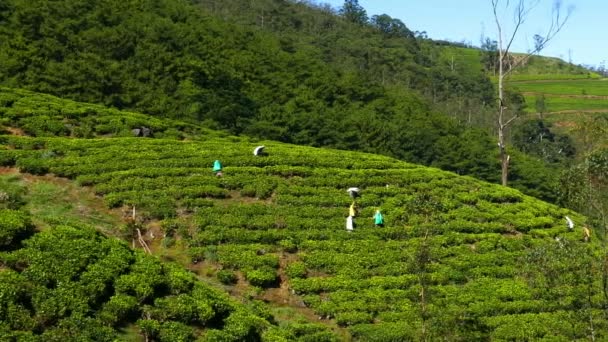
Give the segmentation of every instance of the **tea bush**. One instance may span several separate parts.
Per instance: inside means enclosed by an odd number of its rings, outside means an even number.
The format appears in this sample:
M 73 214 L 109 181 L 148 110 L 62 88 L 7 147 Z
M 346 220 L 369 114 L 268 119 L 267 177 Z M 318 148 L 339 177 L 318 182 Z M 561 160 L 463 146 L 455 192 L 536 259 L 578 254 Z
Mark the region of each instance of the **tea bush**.
M 93 188 L 111 207 L 135 206 L 142 217 L 163 219 L 165 234 L 184 239 L 192 262 L 205 261 L 218 264 L 217 276 L 223 283 L 233 283 L 235 272 L 240 271 L 247 283 L 260 288 L 279 286 L 279 272 L 285 271 L 289 288 L 302 297 L 305 304 L 323 319 L 333 318 L 359 340 L 420 339 L 423 329 L 431 339 L 479 340 L 488 339 L 526 339 L 518 331 L 523 326 L 562 309 L 564 324 L 602 326 L 601 318 L 580 315 L 581 310 L 601 310 L 603 303 L 600 268 L 593 265 L 590 275 L 560 271 L 561 264 L 548 264 L 534 254 L 561 243 L 581 244 L 579 227 L 585 223 L 585 218 L 573 212 L 540 201 L 510 189 L 445 172 L 374 155 L 349 153 L 263 142 L 270 155 L 256 158 L 251 152 L 256 145 L 237 138 L 221 137 L 184 141 L 130 138 L 90 139 L 9 137 L 0 138 L 8 149 L 0 150 L 0 158 L 27 167 L 35 155 L 46 155 L 31 169 L 74 179 Z M 112 322 L 108 312 L 130 316 L 130 297 L 147 302 L 156 297 L 164 282 L 157 269 L 134 262 L 133 271 L 116 279 L 117 302 L 107 306 L 104 320 Z M 177 290 L 168 301 L 158 301 L 165 313 L 150 311 L 151 319 L 139 324 L 153 336 L 161 336 L 162 321 L 173 317 L 193 321 L 194 300 L 178 296 L 188 290 Z M 230 329 L 206 331 L 203 338 L 211 340 L 234 338 L 257 330 L 255 318 L 242 326 L 231 320 Z M 345 224 L 352 201 L 345 189 L 354 185 L 361 188 L 354 232 L 346 232 Z M 217 158 L 224 164 L 224 177 L 214 177 L 210 167 Z M 386 219 L 385 227 L 375 227 L 372 217 L 378 207 Z M 541 329 L 530 334 L 530 338 L 552 338 L 552 331 Z M 574 259 L 570 262 L 582 270 L 588 262 L 598 263 L 599 257 L 590 260 Z M 299 334 L 268 330 L 267 336 L 290 338 Z M 576 220 L 577 228 L 572 232 L 565 226 L 565 214 Z M 597 240 L 587 246 L 597 252 L 584 252 L 599 256 Z M 290 258 L 285 269 L 280 270 L 282 258 Z M 83 305 L 77 302 L 64 304 L 72 309 Z M 605 336 L 607 330 L 596 330 L 596 337 Z M 568 336 L 580 339 L 582 329 Z M 546 285 L 555 278 L 556 289 Z M 590 298 L 581 309 L 582 298 Z M 177 218 L 178 212 L 190 215 Z M 187 329 L 178 329 L 188 336 Z
M 9 209 L 0 209 L 0 251 L 15 247 L 19 242 L 30 235 L 34 232 L 34 227 L 30 219 L 29 215 L 21 211 Z
M 239 339 L 245 336 L 258 340 L 270 328 L 286 335 L 290 332 L 257 315 L 254 311 L 231 299 L 225 294 L 197 280 L 193 275 L 182 268 L 171 264 L 163 264 L 154 257 L 130 250 L 125 243 L 106 238 L 89 228 L 64 226 L 58 226 L 35 234 L 23 242 L 21 247 L 0 255 L 0 339 L 43 341 L 64 339 L 68 336 L 77 340 L 112 341 L 119 338 L 119 330 L 130 324 L 134 324 L 149 338 L 154 338 L 160 341 L 192 341 L 196 338 L 217 332 Z M 0 211 L 0 217 L 11 226 L 18 226 L 19 214 L 6 211 Z

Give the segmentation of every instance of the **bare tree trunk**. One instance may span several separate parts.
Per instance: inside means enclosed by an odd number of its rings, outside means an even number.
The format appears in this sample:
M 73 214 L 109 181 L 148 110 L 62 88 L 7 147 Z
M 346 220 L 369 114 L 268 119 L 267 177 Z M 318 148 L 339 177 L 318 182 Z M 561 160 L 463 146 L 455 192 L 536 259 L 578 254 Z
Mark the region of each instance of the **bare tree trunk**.
M 501 183 L 503 186 L 507 186 L 508 180 L 508 170 L 510 158 L 506 151 L 505 142 L 505 130 L 506 126 L 504 123 L 504 112 L 506 108 L 504 105 L 504 64 L 505 52 L 503 49 L 502 35 L 500 26 L 498 26 L 499 36 L 499 62 L 498 91 L 498 104 L 499 108 L 498 113 L 498 141 L 501 163 Z
M 501 184 L 507 187 L 510 157 L 506 150 L 505 131 L 510 124 L 517 118 L 518 113 L 513 113 L 509 119 L 505 118 L 506 112 L 504 89 L 504 81 L 506 76 L 518 67 L 526 63 L 533 54 L 539 52 L 563 27 L 569 17 L 571 9 L 568 10 L 568 14 L 564 17 L 560 16 L 561 1 L 557 0 L 554 3 L 551 25 L 544 36 L 539 36 L 541 39 L 535 43 L 535 48 L 520 58 L 509 59 L 509 53 L 513 42 L 521 26 L 527 18 L 531 9 L 535 7 L 539 1 L 535 0 L 529 4 L 524 0 L 520 0 L 514 3 L 515 7 L 514 14 L 514 28 L 511 34 L 504 36 L 500 18 L 499 20 L 498 9 L 500 0 L 491 0 L 495 22 L 497 28 L 498 48 L 498 137 L 498 141 L 501 163 Z M 509 64 L 508 70 L 505 70 L 505 61 Z M 509 7 L 509 1 L 506 1 L 506 7 Z

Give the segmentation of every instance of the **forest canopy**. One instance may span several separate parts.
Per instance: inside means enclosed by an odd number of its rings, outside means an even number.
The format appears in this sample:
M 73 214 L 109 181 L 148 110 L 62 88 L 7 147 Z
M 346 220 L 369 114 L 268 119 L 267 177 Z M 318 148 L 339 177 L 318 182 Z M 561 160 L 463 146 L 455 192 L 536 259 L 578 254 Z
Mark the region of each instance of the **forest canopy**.
M 493 85 L 480 68 L 451 63 L 440 45 L 410 30 L 403 22 L 388 15 L 375 15 L 364 23 L 354 22 L 327 6 L 282 0 L 242 1 L 131 0 L 127 1 L 39 0 L 6 0 L 0 7 L 0 85 L 29 89 L 71 99 L 193 122 L 235 133 L 292 143 L 379 153 L 492 181 L 497 181 L 498 165 L 492 136 L 461 121 L 461 113 L 483 113 L 493 101 Z M 514 168 L 512 176 L 516 179 L 528 177 Z M 543 172 L 543 177 L 552 182 L 550 172 Z M 520 182 L 514 181 L 513 186 L 525 189 Z M 543 198 L 552 199 L 551 193 L 544 193 Z

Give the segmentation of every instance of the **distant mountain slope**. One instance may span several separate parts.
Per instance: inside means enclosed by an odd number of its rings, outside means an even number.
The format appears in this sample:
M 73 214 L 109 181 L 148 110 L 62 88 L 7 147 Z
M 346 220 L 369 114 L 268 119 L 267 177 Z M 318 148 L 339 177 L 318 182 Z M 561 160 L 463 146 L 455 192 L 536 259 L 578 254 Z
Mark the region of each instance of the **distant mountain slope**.
M 535 114 L 541 111 L 545 114 L 556 112 L 573 112 L 577 111 L 588 112 L 608 110 L 608 102 L 605 101 L 608 96 L 608 83 L 598 74 L 582 67 L 565 62 L 558 58 L 539 56 L 532 56 L 527 63 L 510 74 L 507 79 L 507 87 L 524 95 L 527 113 Z M 496 82 L 494 75 L 489 76 Z
M 608 95 L 608 85 L 600 75 L 583 67 L 568 63 L 559 58 L 534 55 L 530 57 L 527 62 L 513 71 L 506 79 L 506 84 L 509 89 L 520 92 L 524 95 L 526 106 L 525 110 L 529 113 L 537 113 L 537 100 L 542 94 L 544 103 L 544 113 L 572 111 L 590 112 L 594 110 L 601 112 L 608 109 L 605 97 Z M 478 49 L 453 46 L 444 46 L 442 56 L 442 64 L 458 67 L 470 73 L 484 69 L 482 62 L 484 54 L 489 52 Z M 496 83 L 497 79 L 495 72 L 489 70 L 487 75 Z M 523 54 L 514 53 L 517 58 Z
M 133 138 L 92 138 L 1 136 L 0 163 L 17 167 L 23 172 L 48 173 L 70 178 L 102 195 L 109 207 L 136 208 L 135 227 L 155 233 L 146 235 L 150 245 L 164 244 L 171 254 L 187 254 L 203 273 L 217 277 L 234 295 L 260 298 L 276 305 L 305 305 L 323 320 L 334 322 L 348 330 L 355 340 L 454 340 L 585 339 L 592 331 L 597 340 L 608 336 L 603 310 L 600 240 L 593 231 L 590 244 L 583 241 L 584 217 L 503 187 L 378 155 L 289 145 L 270 141 L 254 141 L 244 138 L 203 134 L 195 140 Z M 353 185 L 362 189 L 356 205 L 355 231 L 349 232 L 344 228 L 351 201 L 346 189 Z M 386 221 L 384 227 L 375 227 L 371 216 L 380 208 Z M 224 164 L 223 177 L 214 176 L 210 167 L 217 158 Z M 268 155 L 253 156 L 253 147 L 264 144 Z M 572 217 L 576 227 L 569 230 L 564 216 Z
M 521 92 L 525 96 L 526 102 L 530 104 L 526 111 L 532 113 L 536 113 L 541 109 L 547 114 L 558 112 L 570 111 L 574 112 L 578 111 L 583 112 L 596 111 L 599 113 L 608 111 L 608 81 L 604 79 L 584 78 L 586 79 L 553 79 L 549 77 L 539 77 L 533 80 L 512 82 L 511 86 Z M 536 104 L 539 98 L 543 99 L 544 108 L 540 107 Z
M 498 168 L 492 150 L 492 138 L 465 126 L 435 109 L 434 104 L 467 97 L 466 103 L 478 106 L 492 99 L 492 84 L 482 73 L 462 74 L 434 61 L 438 51 L 431 43 L 419 41 L 406 28 L 393 34 L 348 22 L 333 13 L 292 1 L 237 2 L 227 11 L 217 12 L 189 0 L 108 1 L 85 3 L 78 0 L 45 1 L 7 0 L 0 7 L 0 85 L 23 88 L 125 110 L 133 110 L 164 118 L 170 118 L 257 137 L 292 143 L 379 153 L 472 175 L 488 180 L 493 179 Z M 259 6 L 270 6 L 262 13 L 269 13 L 262 28 L 236 19 L 234 15 L 256 14 Z M 451 154 L 466 155 L 455 166 Z M 232 4 L 214 1 L 205 4 L 220 7 Z M 478 148 L 485 149 L 487 153 L 466 156 Z M 469 148 L 453 141 L 465 141 L 476 146 Z

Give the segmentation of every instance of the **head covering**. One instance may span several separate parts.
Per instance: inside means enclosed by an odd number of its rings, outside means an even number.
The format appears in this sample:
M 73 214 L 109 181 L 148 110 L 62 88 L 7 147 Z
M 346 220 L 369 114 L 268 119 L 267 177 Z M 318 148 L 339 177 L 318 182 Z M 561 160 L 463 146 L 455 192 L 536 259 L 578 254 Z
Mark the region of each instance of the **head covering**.
M 263 151 L 265 147 L 266 146 L 261 145 L 259 146 L 258 146 L 254 149 L 253 153 L 256 157 L 257 156 L 263 153 Z
M 356 187 L 351 187 L 347 189 L 347 191 L 352 198 L 354 198 L 358 196 L 360 191 L 360 189 Z

